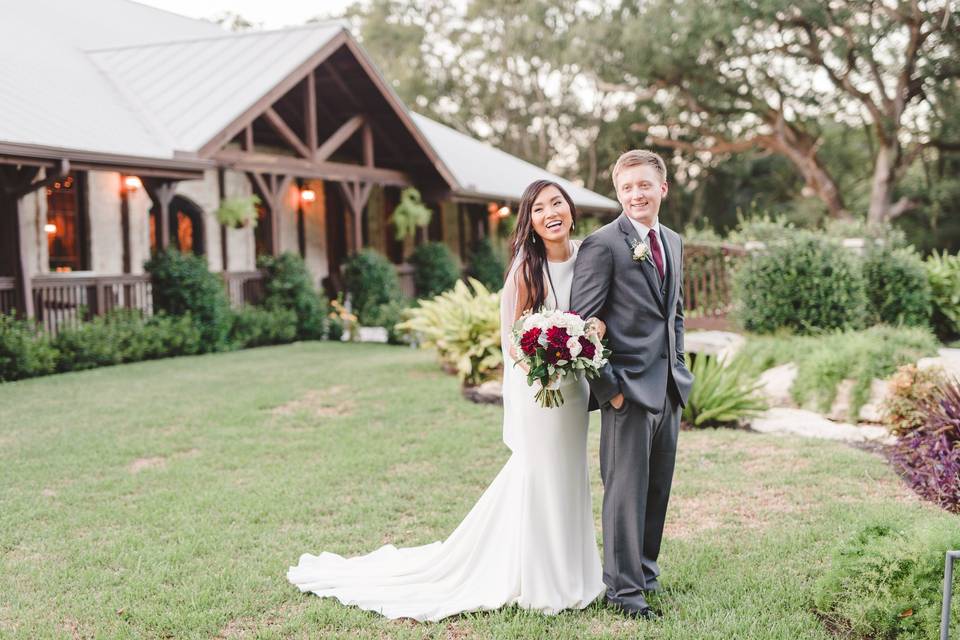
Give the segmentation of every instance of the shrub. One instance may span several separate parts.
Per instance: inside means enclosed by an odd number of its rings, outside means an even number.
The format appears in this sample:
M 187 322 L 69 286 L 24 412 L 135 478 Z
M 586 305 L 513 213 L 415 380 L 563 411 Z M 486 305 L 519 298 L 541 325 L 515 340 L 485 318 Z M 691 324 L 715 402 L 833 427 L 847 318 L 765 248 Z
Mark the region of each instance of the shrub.
M 41 331 L 34 322 L 16 319 L 13 315 L 0 314 L 0 382 L 20 379 L 52 373 L 56 367 L 56 351 L 52 346 L 46 334 Z
M 395 268 L 386 257 L 371 249 L 365 249 L 350 257 L 344 265 L 344 277 L 346 288 L 351 297 L 353 310 L 362 325 L 372 325 L 377 318 L 378 307 L 400 301 L 402 297 L 399 281 Z
M 850 402 L 849 419 L 855 420 L 861 408 L 869 398 L 870 386 L 873 379 L 885 379 L 894 373 L 898 367 L 936 353 L 938 343 L 929 330 L 916 327 L 895 328 L 880 325 L 863 331 L 839 333 L 808 339 L 794 351 L 798 354 L 798 373 L 791 390 L 794 400 L 801 405 L 809 403 L 824 412 L 828 411 L 835 400 L 839 384 L 847 378 L 855 381 Z
M 920 369 L 913 363 L 900 367 L 888 383 L 888 395 L 884 398 L 883 410 L 885 419 L 892 433 L 899 436 L 905 435 L 926 426 L 930 406 L 938 396 L 939 386 L 946 381 L 943 369 L 937 368 Z
M 914 431 L 903 436 L 894 448 L 892 460 L 915 491 L 924 498 L 931 501 L 948 510 L 960 514 L 960 382 L 952 380 L 940 385 L 933 401 L 925 405 L 928 411 L 924 424 Z
M 767 408 L 765 401 L 757 395 L 759 384 L 758 377 L 748 372 L 741 361 L 736 360 L 728 366 L 723 366 L 715 357 L 705 354 L 695 356 L 692 363 L 689 354 L 686 361 L 696 380 L 683 412 L 683 420 L 694 427 L 713 427 L 724 426 L 753 416 Z
M 198 323 L 204 340 L 204 351 L 222 350 L 226 348 L 231 319 L 231 312 L 222 279 L 208 270 L 205 259 L 191 254 L 185 254 L 171 247 L 153 257 L 144 266 L 151 275 L 154 309 L 175 316 L 181 316 L 189 312 L 194 321 Z
M 937 334 L 945 340 L 960 335 L 960 255 L 939 254 L 935 253 L 928 257 L 925 263 L 928 279 L 932 293 L 933 307 L 932 321 Z
M 502 288 L 505 275 L 505 265 L 502 258 L 495 249 L 493 244 L 489 239 L 485 238 L 474 244 L 468 258 L 467 276 L 472 278 L 482 283 L 485 288 L 491 291 L 498 291 Z
M 408 310 L 405 315 L 408 320 L 397 326 L 398 330 L 409 332 L 419 338 L 421 346 L 435 348 L 442 363 L 454 369 L 463 384 L 475 385 L 493 377 L 502 365 L 502 357 L 500 341 L 499 294 L 490 292 L 480 281 L 470 278 L 469 287 L 462 281 L 458 281 L 454 288 L 430 300 L 422 300 L 420 306 Z
M 442 243 L 425 243 L 417 247 L 411 255 L 409 261 L 414 268 L 414 282 L 418 298 L 431 298 L 452 288 L 460 278 L 460 271 L 455 258 L 449 249 Z
M 814 585 L 814 605 L 817 611 L 849 637 L 866 638 L 896 638 L 900 640 L 926 640 L 937 637 L 940 625 L 944 559 L 946 550 L 960 548 L 960 532 L 955 519 L 921 519 L 907 528 L 901 528 L 891 523 L 880 523 L 863 529 L 834 552 L 830 567 Z M 960 632 L 960 623 L 954 611 L 952 626 L 955 634 Z
M 931 293 L 924 264 L 920 257 L 908 249 L 890 249 L 888 245 L 874 246 L 865 253 L 862 264 L 868 302 L 868 319 L 871 324 L 883 323 L 893 325 L 928 326 L 931 312 Z
M 148 318 L 143 327 L 143 339 L 145 346 L 143 353 L 143 359 L 149 359 L 197 354 L 201 352 L 203 347 L 203 336 L 199 327 L 189 313 L 183 316 L 171 316 L 161 313 Z
M 867 300 L 860 266 L 851 254 L 835 243 L 806 233 L 800 233 L 788 242 L 775 245 L 745 261 L 735 273 L 734 284 L 738 318 L 746 330 L 769 333 L 785 327 L 802 334 L 818 330 L 859 328 L 863 326 Z
M 328 334 L 328 306 L 326 300 L 314 288 L 311 275 L 304 261 L 299 255 L 289 252 L 283 252 L 279 257 L 263 256 L 258 260 L 258 266 L 266 271 L 265 294 L 262 304 L 265 308 L 275 310 L 289 309 L 295 313 L 295 335 L 301 339 L 323 339 Z
M 235 313 L 230 338 L 231 343 L 238 348 L 243 348 L 275 344 L 289 343 L 296 339 L 298 334 L 298 316 L 292 309 L 280 308 L 268 308 L 246 307 Z

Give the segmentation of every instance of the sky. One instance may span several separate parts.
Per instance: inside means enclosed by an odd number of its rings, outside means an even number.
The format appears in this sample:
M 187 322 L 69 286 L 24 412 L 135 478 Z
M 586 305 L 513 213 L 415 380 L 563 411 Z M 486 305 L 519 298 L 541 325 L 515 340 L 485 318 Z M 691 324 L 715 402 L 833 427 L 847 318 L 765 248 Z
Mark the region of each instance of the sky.
M 137 0 L 141 3 L 195 18 L 212 18 L 227 12 L 238 13 L 248 20 L 265 28 L 270 29 L 303 24 L 311 17 L 326 16 L 339 12 L 351 4 L 353 0 L 270 0 L 266 2 L 262 0 Z

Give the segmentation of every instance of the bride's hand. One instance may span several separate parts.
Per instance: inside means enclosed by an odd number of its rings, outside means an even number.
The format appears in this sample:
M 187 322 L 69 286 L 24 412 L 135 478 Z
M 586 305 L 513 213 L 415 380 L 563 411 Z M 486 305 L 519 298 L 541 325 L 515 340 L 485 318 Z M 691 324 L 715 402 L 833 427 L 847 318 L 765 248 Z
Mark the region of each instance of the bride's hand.
M 588 321 L 588 326 L 587 333 L 589 334 L 596 333 L 600 340 L 604 338 L 606 330 L 606 323 L 597 317 L 591 317 Z
M 528 365 L 518 357 L 518 355 L 515 346 L 511 345 L 509 350 L 509 354 L 512 359 L 516 365 L 523 370 L 525 374 L 529 374 L 529 365 Z

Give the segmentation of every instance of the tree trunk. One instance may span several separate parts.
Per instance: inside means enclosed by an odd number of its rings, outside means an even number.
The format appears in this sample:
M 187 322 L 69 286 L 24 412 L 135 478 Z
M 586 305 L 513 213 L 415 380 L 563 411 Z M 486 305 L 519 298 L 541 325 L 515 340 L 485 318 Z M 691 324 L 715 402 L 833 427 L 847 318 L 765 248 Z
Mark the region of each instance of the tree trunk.
M 882 225 L 893 218 L 893 192 L 895 184 L 896 160 L 900 151 L 898 142 L 894 140 L 883 144 L 879 147 L 876 157 L 872 180 L 867 220 L 869 226 L 873 227 Z
M 816 153 L 816 143 L 809 135 L 787 126 L 781 121 L 775 125 L 773 135 L 769 136 L 762 145 L 788 158 L 800 172 L 807 185 L 825 205 L 831 218 L 844 219 L 853 219 L 850 213 L 845 206 L 839 188 L 827 169 L 820 161 Z

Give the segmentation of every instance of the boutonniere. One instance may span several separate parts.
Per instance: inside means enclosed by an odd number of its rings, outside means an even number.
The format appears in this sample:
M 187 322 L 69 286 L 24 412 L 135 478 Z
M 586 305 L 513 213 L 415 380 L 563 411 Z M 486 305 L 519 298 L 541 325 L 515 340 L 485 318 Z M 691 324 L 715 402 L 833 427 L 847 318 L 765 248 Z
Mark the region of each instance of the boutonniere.
M 650 255 L 650 250 L 647 244 L 638 240 L 631 245 L 632 253 L 632 257 L 635 262 L 642 262 L 649 259 Z

